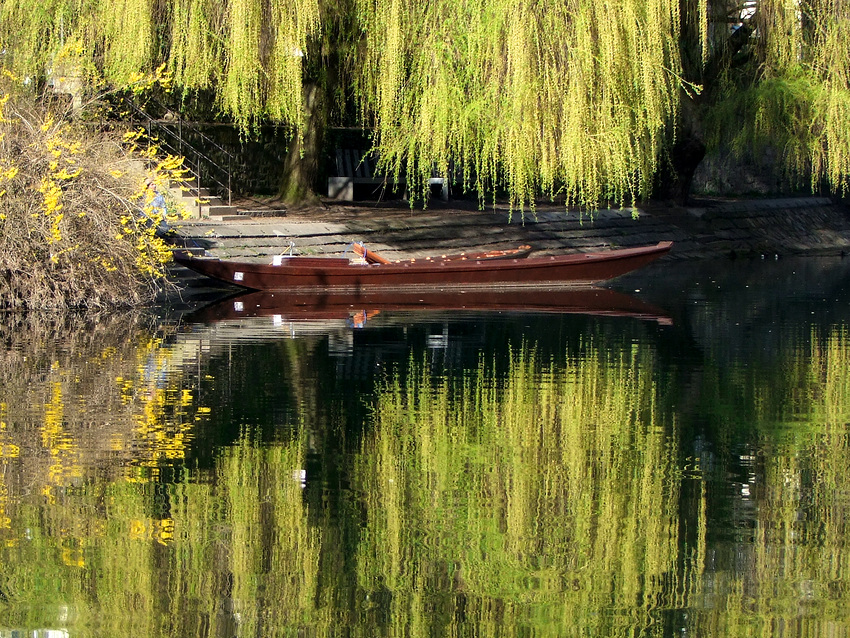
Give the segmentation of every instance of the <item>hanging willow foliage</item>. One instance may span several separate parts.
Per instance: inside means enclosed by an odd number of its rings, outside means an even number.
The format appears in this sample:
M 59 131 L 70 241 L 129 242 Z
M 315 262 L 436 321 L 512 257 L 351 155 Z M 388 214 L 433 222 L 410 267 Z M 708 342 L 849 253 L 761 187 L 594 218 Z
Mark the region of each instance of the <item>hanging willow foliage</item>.
M 153 24 L 160 20 L 153 13 L 154 0 L 101 0 L 98 7 L 97 27 L 100 32 L 97 39 L 102 41 L 102 67 L 105 78 L 110 82 L 121 83 L 136 74 L 151 67 L 154 49 L 154 39 Z
M 833 0 L 758 0 L 751 19 L 752 42 L 746 63 L 724 77 L 723 97 L 709 113 L 707 129 L 715 143 L 728 142 L 739 155 L 748 156 L 758 162 L 768 146 L 780 154 L 789 179 L 793 184 L 807 178 L 813 191 L 827 182 L 833 190 L 846 194 L 850 185 L 850 73 L 847 62 L 850 57 L 850 4 Z
M 573 0 L 522 1 L 518 0 L 466 0 L 422 3 L 412 0 L 357 0 L 357 11 L 365 33 L 368 60 L 363 65 L 366 106 L 373 109 L 381 154 L 391 171 L 414 173 L 421 188 L 434 170 L 443 175 L 451 169 L 463 175 L 463 186 L 485 192 L 494 187 L 506 187 L 515 206 L 530 202 L 541 190 L 550 195 L 563 194 L 568 202 L 595 203 L 605 200 L 623 201 L 648 194 L 665 128 L 676 116 L 680 91 L 678 45 L 679 27 L 678 0 L 624 0 L 600 2 Z
M 0 42 L 10 53 L 11 65 L 23 76 L 41 77 L 52 74 L 57 55 L 74 43 L 74 71 L 91 85 L 103 81 L 110 86 L 127 86 L 138 82 L 139 76 L 165 64 L 182 90 L 215 89 L 219 107 L 245 130 L 265 117 L 299 127 L 302 115 L 302 61 L 310 40 L 319 30 L 319 0 L 99 0 L 46 0 L 34 7 L 31 0 L 5 0 L 0 9 Z
M 813 70 L 822 87 L 816 103 L 816 110 L 823 129 L 811 145 L 813 167 L 812 174 L 813 186 L 819 178 L 825 177 L 833 187 L 845 194 L 850 190 L 850 64 L 850 4 L 818 0 L 818 28 L 814 45 Z
M 3 63 L 24 76 L 49 77 L 75 68 L 87 85 L 125 86 L 165 64 L 180 91 L 212 91 L 221 110 L 245 131 L 267 119 L 304 130 L 302 91 L 305 55 L 316 82 L 342 77 L 348 88 L 326 86 L 328 96 L 356 96 L 360 123 L 375 130 L 375 145 L 387 169 L 423 194 L 433 173 L 452 176 L 465 188 L 483 194 L 507 191 L 513 206 L 521 209 L 543 194 L 589 207 L 647 197 L 665 148 L 675 140 L 682 96 L 686 94 L 682 60 L 714 70 L 730 26 L 747 6 L 756 12 L 749 20 L 748 64 L 721 69 L 727 91 L 711 91 L 726 101 L 740 149 L 757 138 L 780 144 L 791 172 L 847 190 L 850 165 L 850 71 L 850 4 L 836 0 L 559 0 L 308 0 L 41 0 L 4 0 L 0 7 L 0 47 Z M 347 74 L 321 70 L 321 61 L 339 60 L 344 50 Z M 747 121 L 740 123 L 741 104 L 749 108 Z M 696 40 L 681 39 L 683 26 Z

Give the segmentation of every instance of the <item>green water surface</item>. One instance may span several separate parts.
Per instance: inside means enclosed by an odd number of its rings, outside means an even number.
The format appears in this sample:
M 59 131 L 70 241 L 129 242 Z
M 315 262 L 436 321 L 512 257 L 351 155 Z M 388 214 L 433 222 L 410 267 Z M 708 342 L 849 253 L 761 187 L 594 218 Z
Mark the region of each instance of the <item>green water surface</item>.
M 103 317 L 5 316 L 0 357 L 0 636 L 501 636 L 845 636 L 850 634 L 850 310 L 845 263 L 793 266 L 738 265 L 623 281 L 622 288 L 663 310 L 663 318 L 523 312 L 373 312 L 365 323 L 351 316 L 293 319 L 282 314 L 205 323 L 131 315 Z

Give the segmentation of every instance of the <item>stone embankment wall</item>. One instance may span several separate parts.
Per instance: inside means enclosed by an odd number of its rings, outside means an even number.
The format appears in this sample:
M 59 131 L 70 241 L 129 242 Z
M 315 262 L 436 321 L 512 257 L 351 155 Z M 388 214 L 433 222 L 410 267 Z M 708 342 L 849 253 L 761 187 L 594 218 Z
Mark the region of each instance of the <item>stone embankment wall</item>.
M 734 201 L 673 210 L 666 214 L 656 211 L 655 218 L 667 219 L 680 235 L 676 251 L 680 257 L 740 256 L 772 254 L 781 255 L 843 255 L 850 252 L 850 207 L 840 200 L 823 197 L 800 197 L 794 198 Z
M 218 184 L 227 184 L 229 171 L 231 186 L 236 194 L 273 194 L 277 192 L 290 139 L 285 128 L 265 125 L 248 138 L 241 137 L 238 129 L 232 125 L 195 123 L 190 126 L 180 127 L 177 122 L 157 121 L 158 126 L 170 128 L 169 144 L 176 147 L 175 140 L 182 138 L 185 144 L 183 151 L 193 170 L 199 173 L 203 185 L 216 190 Z M 204 159 L 196 164 L 191 149 L 202 152 Z
M 156 126 L 167 128 L 170 132 L 167 136 L 169 144 L 178 152 L 182 152 L 194 171 L 200 174 L 201 184 L 216 190 L 218 184 L 230 184 L 236 195 L 273 195 L 278 192 L 292 135 L 290 130 L 282 126 L 266 125 L 259 127 L 246 136 L 240 133 L 238 128 L 231 124 L 194 122 L 181 125 L 177 120 L 156 120 Z M 367 148 L 372 144 L 362 129 L 331 129 L 326 132 L 326 142 L 318 176 L 318 183 L 327 185 L 327 175 L 332 174 L 336 148 Z M 203 157 L 199 162 L 193 153 L 201 153 Z
M 386 207 L 330 205 L 324 210 L 290 214 L 283 217 L 250 217 L 247 210 L 243 221 L 217 222 L 193 219 L 177 226 L 187 244 L 217 257 L 264 260 L 292 249 L 299 254 L 340 254 L 355 240 L 394 259 L 463 251 L 514 247 L 525 243 L 533 246 L 536 254 L 554 254 L 650 244 L 671 239 L 675 244 L 670 258 L 711 258 L 723 256 L 798 255 L 842 255 L 850 252 L 850 211 L 846 203 L 828 198 L 805 197 L 783 199 L 717 202 L 686 208 L 653 207 L 647 210 L 601 210 L 592 218 L 556 208 L 539 209 L 535 218 L 522 219 L 516 213 L 509 219 L 507 209 L 485 211 L 454 209 L 451 202 L 439 203 L 425 210 Z

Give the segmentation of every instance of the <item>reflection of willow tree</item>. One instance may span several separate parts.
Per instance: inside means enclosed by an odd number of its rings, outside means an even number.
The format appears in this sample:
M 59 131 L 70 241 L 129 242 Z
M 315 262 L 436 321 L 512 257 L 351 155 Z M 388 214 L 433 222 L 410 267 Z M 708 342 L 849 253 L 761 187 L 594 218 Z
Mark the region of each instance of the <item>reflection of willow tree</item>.
M 174 375 L 174 352 L 163 346 L 164 334 L 155 335 L 144 316 L 134 315 L 88 318 L 77 316 L 48 317 L 8 315 L 2 331 L 21 336 L 0 354 L 0 387 L 3 393 L 3 438 L 12 448 L 4 447 L 3 460 L 14 459 L 34 475 L 27 480 L 49 487 L 62 486 L 84 478 L 86 469 L 113 467 L 130 479 L 155 477 L 159 463 L 183 458 L 196 415 L 191 387 L 182 375 Z
M 101 552 L 105 539 L 143 538 L 164 544 L 172 537 L 172 521 L 166 507 L 153 507 L 151 496 L 161 470 L 183 459 L 190 432 L 205 410 L 194 406 L 189 381 L 169 368 L 168 353 L 162 346 L 163 335 L 155 336 L 145 317 L 138 315 L 87 316 L 48 316 L 6 315 L 1 329 L 10 337 L 0 355 L 0 538 L 3 548 L 0 597 L 12 602 L 28 602 L 20 608 L 28 614 L 39 613 L 70 602 L 56 583 L 79 586 L 93 573 L 110 574 L 111 563 L 133 558 L 124 551 Z M 144 573 L 132 580 L 134 586 L 143 587 Z
M 621 633 L 637 622 L 649 629 L 654 609 L 682 606 L 687 589 L 680 546 L 674 429 L 666 425 L 656 409 L 652 354 L 644 349 L 603 349 L 590 338 L 582 355 L 565 366 L 542 362 L 531 347 L 512 351 L 507 372 L 485 362 L 466 374 L 437 382 L 419 364 L 379 390 L 372 433 L 364 440 L 350 478 L 351 494 L 363 507 L 309 516 L 299 474 L 305 466 L 306 427 L 286 443 L 262 446 L 245 432 L 236 444 L 221 449 L 209 474 L 168 487 L 116 480 L 60 492 L 53 503 L 26 499 L 11 511 L 11 530 L 31 529 L 29 540 L 20 535 L 4 549 L 4 594 L 10 601 L 12 626 L 44 626 L 62 604 L 73 610 L 73 617 L 62 622 L 80 635 L 133 632 L 151 636 L 207 634 L 282 635 L 309 625 L 318 636 L 334 634 L 340 622 L 358 626 L 361 635 L 377 635 L 387 623 L 410 635 L 427 635 L 468 621 L 484 629 L 550 628 L 578 624 L 590 631 Z M 699 548 L 687 550 L 688 565 L 702 562 Z
M 67 352 L 27 362 L 42 372 L 11 384 L 21 363 L 14 351 L 5 353 L 0 458 L 0 599 L 5 625 L 15 627 L 65 626 L 73 635 L 224 636 L 338 635 L 342 624 L 354 635 L 461 635 L 474 627 L 481 635 L 669 635 L 682 628 L 690 635 L 763 635 L 781 624 L 790 627 L 808 613 L 842 628 L 847 601 L 848 423 L 850 419 L 850 334 L 838 329 L 791 349 L 778 372 L 784 383 L 752 377 L 743 391 L 770 403 L 752 421 L 767 442 L 751 492 L 752 535 L 727 544 L 711 537 L 712 481 L 685 479 L 678 465 L 681 431 L 663 412 L 656 355 L 648 346 L 616 344 L 595 333 L 550 361 L 531 345 L 512 349 L 505 365 L 487 359 L 457 375 L 434 377 L 417 355 L 378 387 L 373 414 L 351 465 L 343 468 L 346 492 L 335 509 L 320 477 L 308 474 L 306 489 L 301 485 L 311 433 L 298 414 L 287 415 L 288 436 L 263 442 L 262 425 L 243 427 L 237 441 L 220 447 L 208 467 L 167 484 L 146 466 L 129 473 L 107 471 L 104 481 L 92 481 L 92 451 L 82 445 L 66 449 L 63 442 L 82 442 L 82 402 L 64 387 L 59 401 L 51 371 Z M 115 347 L 129 364 L 104 363 L 94 356 L 106 342 L 95 334 L 78 370 L 79 382 L 89 388 L 89 424 L 108 413 L 114 430 L 137 428 L 144 410 L 136 403 L 156 394 L 141 389 L 143 340 Z M 181 404 L 185 383 L 171 377 L 157 422 L 194 418 L 199 408 Z M 169 459 L 140 438 L 140 455 L 161 467 Z M 61 473 L 45 441 L 57 441 Z M 86 379 L 87 364 L 104 377 Z M 319 408 L 316 397 L 304 396 L 310 410 Z M 744 382 L 743 371 L 732 370 L 736 382 Z M 684 506 L 691 485 L 697 495 Z
M 261 447 L 249 436 L 243 436 L 237 444 L 224 449 L 216 468 L 213 485 L 186 485 L 178 488 L 179 497 L 172 510 L 183 529 L 175 543 L 168 578 L 169 617 L 176 623 L 191 623 L 200 615 L 218 623 L 210 628 L 210 635 L 234 635 L 225 631 L 228 623 L 239 623 L 238 635 L 251 636 L 287 635 L 291 628 L 300 626 L 312 619 L 318 585 L 320 533 L 309 527 L 302 494 L 300 471 L 303 466 L 303 441 L 299 439 L 284 445 Z M 195 635 L 193 626 L 174 627 L 167 635 Z
M 735 379 L 746 395 L 757 398 L 758 407 L 749 421 L 762 437 L 762 455 L 754 459 L 743 449 L 751 474 L 739 507 L 752 500 L 752 522 L 741 528 L 749 531 L 724 553 L 721 548 L 712 578 L 711 597 L 705 601 L 704 611 L 694 615 L 695 635 L 767 635 L 784 626 L 790 634 L 839 635 L 847 630 L 847 611 L 850 607 L 848 533 L 850 529 L 850 481 L 848 425 L 850 419 L 850 333 L 846 327 L 830 329 L 826 335 L 815 329 L 809 339 L 799 339 L 772 375 L 735 371 Z M 717 471 L 725 475 L 730 469 L 720 466 Z
M 359 552 L 361 586 L 372 591 L 384 586 L 393 592 L 393 622 L 399 627 L 420 627 L 423 636 L 457 621 L 458 610 L 480 627 L 512 633 L 525 626 L 556 631 L 580 625 L 588 634 L 611 635 L 630 632 L 635 624 L 661 636 L 665 627 L 653 623 L 653 609 L 682 605 L 687 586 L 682 578 L 678 512 L 679 482 L 675 469 L 676 433 L 659 415 L 651 354 L 645 349 L 606 351 L 591 343 L 586 357 L 561 367 L 536 361 L 534 351 L 524 347 L 512 353 L 510 370 L 503 381 L 488 373 L 485 364 L 467 378 L 437 383 L 420 371 L 402 384 L 387 386 L 377 401 L 375 435 L 364 442 L 355 485 L 366 495 L 368 520 Z M 700 546 L 688 549 L 687 565 L 701 564 Z
M 222 409 L 212 416 L 213 421 L 224 429 L 242 425 L 278 426 L 282 420 L 290 421 L 297 417 L 299 424 L 315 427 L 319 419 L 319 412 L 324 404 L 316 381 L 323 377 L 316 368 L 323 360 L 321 338 L 307 337 L 298 339 L 282 338 L 270 342 L 230 344 L 216 356 L 211 357 L 208 363 L 209 373 L 216 381 L 205 392 L 219 392 Z M 225 444 L 238 436 L 238 430 L 225 433 L 230 437 L 221 439 Z
M 151 484 L 140 486 L 121 481 L 82 487 L 55 505 L 33 504 L 21 507 L 12 523 L 29 526 L 30 538 L 6 545 L 3 551 L 2 593 L 6 600 L 3 621 L 14 627 L 64 626 L 78 636 L 128 635 L 149 636 L 277 636 L 312 619 L 317 585 L 319 533 L 309 528 L 302 501 L 302 486 L 296 469 L 303 466 L 303 442 L 298 440 L 286 446 L 261 448 L 247 436 L 235 446 L 224 449 L 210 482 L 187 481 L 172 487 L 167 494 L 170 517 L 165 522 L 151 517 L 151 506 L 164 495 Z

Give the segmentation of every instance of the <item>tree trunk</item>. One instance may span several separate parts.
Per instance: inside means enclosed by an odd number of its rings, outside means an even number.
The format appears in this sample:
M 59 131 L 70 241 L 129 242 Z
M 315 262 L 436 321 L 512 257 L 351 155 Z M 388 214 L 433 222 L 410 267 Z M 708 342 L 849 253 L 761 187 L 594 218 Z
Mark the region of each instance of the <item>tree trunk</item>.
M 687 1 L 682 3 L 682 34 L 680 42 L 684 77 L 693 83 L 704 87 L 699 95 L 682 94 L 676 141 L 666 157 L 667 162 L 660 167 L 655 179 L 653 198 L 661 200 L 673 201 L 681 205 L 688 205 L 694 176 L 707 151 L 702 122 L 707 104 L 716 98 L 715 93 L 719 85 L 719 79 L 733 66 L 742 62 L 735 59 L 747 45 L 753 30 L 749 19 L 730 35 L 724 46 L 715 51 L 713 55 L 704 65 L 701 57 L 696 55 L 700 36 L 696 29 L 698 23 L 686 20 L 689 14 Z
M 683 206 L 688 204 L 694 175 L 706 152 L 706 147 L 702 140 L 692 131 L 682 132 L 670 151 L 667 165 L 659 169 L 656 180 L 653 198 L 661 200 L 673 201 Z
M 286 204 L 293 206 L 314 204 L 318 202 L 318 189 L 322 187 L 318 183 L 321 173 L 324 136 L 327 126 L 328 112 L 324 89 L 317 84 L 305 84 L 303 89 L 304 125 L 300 135 L 292 139 L 285 161 L 279 194 Z
M 683 206 L 688 204 L 694 175 L 698 167 L 704 158 L 707 150 L 702 136 L 702 106 L 700 102 L 683 94 L 677 129 L 676 141 L 669 150 L 656 175 L 653 195 L 653 199 L 672 201 Z

